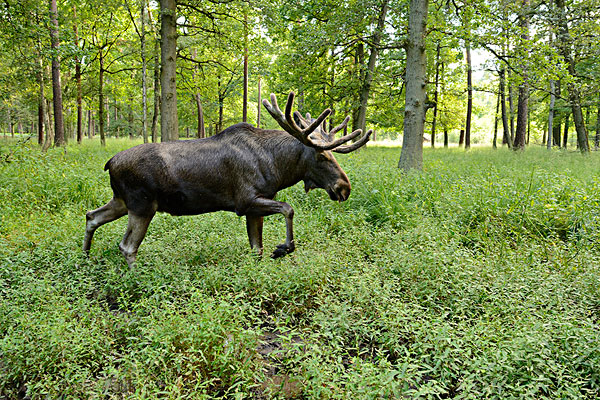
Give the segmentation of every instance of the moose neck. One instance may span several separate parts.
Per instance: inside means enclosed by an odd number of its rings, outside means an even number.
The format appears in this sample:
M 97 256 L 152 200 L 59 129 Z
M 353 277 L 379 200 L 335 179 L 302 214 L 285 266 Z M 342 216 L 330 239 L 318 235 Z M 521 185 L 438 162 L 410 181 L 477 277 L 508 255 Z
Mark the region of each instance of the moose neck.
M 273 154 L 274 172 L 276 173 L 277 191 L 281 190 L 294 185 L 304 179 L 308 168 L 310 160 L 314 159 L 314 149 L 307 147 L 289 134 L 278 131 L 278 135 L 275 140 L 269 141 L 272 145 L 271 152 Z

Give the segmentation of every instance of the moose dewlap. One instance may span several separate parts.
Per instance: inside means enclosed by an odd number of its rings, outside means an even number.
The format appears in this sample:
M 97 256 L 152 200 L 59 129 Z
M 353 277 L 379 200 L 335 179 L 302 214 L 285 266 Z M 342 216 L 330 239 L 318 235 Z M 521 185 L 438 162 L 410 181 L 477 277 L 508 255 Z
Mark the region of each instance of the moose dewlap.
M 274 200 L 278 191 L 304 180 L 305 191 L 315 188 L 325 189 L 332 200 L 345 201 L 350 195 L 351 186 L 347 176 L 331 152 L 347 153 L 359 148 L 369 140 L 371 129 L 359 140 L 349 145 L 343 144 L 361 135 L 361 129 L 335 140 L 336 133 L 346 128 L 349 117 L 329 132 L 324 129 L 324 122 L 331 112 L 328 108 L 316 119 L 291 112 L 295 94 L 290 92 L 284 113 L 278 106 L 275 95 L 271 94 L 271 102 L 264 100 L 263 105 L 285 131 L 260 129 L 244 123 L 234 125 L 209 138 L 185 141 L 142 144 L 118 153 L 106 163 L 114 196 L 107 204 L 86 214 L 87 219 L 83 250 L 89 252 L 95 229 L 128 214 L 128 226 L 119 247 L 131 268 L 135 260 L 138 249 L 156 212 L 165 212 L 175 215 L 193 215 L 223 210 L 246 216 L 247 231 L 251 247 L 262 254 L 262 229 L 264 216 L 280 213 L 286 218 L 286 238 L 284 243 L 277 246 L 271 257 L 280 257 L 294 250 L 293 223 L 294 210 L 289 204 Z

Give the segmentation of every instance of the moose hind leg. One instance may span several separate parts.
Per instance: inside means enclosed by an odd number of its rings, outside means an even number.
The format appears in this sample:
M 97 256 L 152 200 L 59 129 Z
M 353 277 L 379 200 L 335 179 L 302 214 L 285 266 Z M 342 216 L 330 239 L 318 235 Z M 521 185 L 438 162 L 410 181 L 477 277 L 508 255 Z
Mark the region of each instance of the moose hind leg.
M 123 200 L 117 198 L 113 198 L 105 205 L 93 211 L 89 211 L 86 215 L 86 230 L 84 238 L 83 251 L 87 253 L 90 250 L 92 239 L 96 229 L 102 225 L 115 220 L 127 214 L 127 209 Z
M 127 230 L 119 246 L 120 250 L 124 256 L 130 268 L 134 265 L 139 247 L 145 236 L 149 225 L 154 215 L 154 214 L 147 216 L 140 216 L 129 212 L 128 217 L 128 223 Z
M 259 256 L 262 255 L 263 249 L 262 236 L 264 217 L 260 216 L 252 216 L 248 215 L 246 218 L 246 222 L 247 232 L 251 248 L 256 251 L 257 251 Z

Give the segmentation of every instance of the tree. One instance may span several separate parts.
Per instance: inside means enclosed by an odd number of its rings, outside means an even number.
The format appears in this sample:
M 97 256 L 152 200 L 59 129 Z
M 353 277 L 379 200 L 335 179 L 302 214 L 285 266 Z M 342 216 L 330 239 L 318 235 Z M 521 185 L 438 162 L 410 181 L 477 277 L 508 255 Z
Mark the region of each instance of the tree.
M 58 35 L 59 27 L 58 21 L 57 0 L 50 0 L 49 9 L 50 7 L 51 29 L 50 27 L 51 44 L 53 52 L 52 55 L 52 77 L 53 97 L 54 119 L 54 133 L 55 131 L 54 141 L 55 145 L 61 146 L 65 144 L 63 109 L 62 92 L 60 74 L 60 68 L 58 52 L 59 50 L 59 39 Z
M 161 125 L 161 141 L 168 141 L 177 140 L 179 136 L 178 128 L 176 73 L 177 43 L 176 8 L 176 0 L 160 0 L 161 24 Z
M 525 148 L 527 131 L 528 119 L 529 88 L 527 80 L 527 66 L 522 67 L 523 74 L 519 89 L 517 112 L 517 124 L 513 149 L 516 150 L 521 150 Z M 529 40 L 529 0 L 522 0 L 522 8 L 519 17 L 519 26 L 521 30 L 521 54 L 526 57 L 528 45 L 526 44 Z
M 358 111 L 355 129 L 361 129 L 364 133 L 366 130 L 366 119 L 368 99 L 371 91 L 371 87 L 376 64 L 379 52 L 379 48 L 384 30 L 385 19 L 387 13 L 389 0 L 383 0 L 380 10 L 379 16 L 377 20 L 377 25 L 373 34 L 371 49 L 362 87 L 360 91 L 360 105 Z
M 571 78 L 567 86 L 569 94 L 569 100 L 573 117 L 573 120 L 577 134 L 577 141 L 580 152 L 589 152 L 588 136 L 583 117 L 581 106 L 580 92 L 575 81 L 576 74 L 575 67 L 575 62 L 571 53 L 571 48 L 573 41 L 569 32 L 566 14 L 565 0 L 555 0 L 558 16 L 558 45 L 567 67 L 568 72 Z M 566 140 L 563 144 L 566 145 Z
M 410 0 L 409 15 L 408 36 L 406 44 L 406 85 L 403 144 L 398 167 L 405 171 L 413 169 L 422 170 L 422 160 L 426 93 L 425 89 L 426 73 L 425 36 L 428 7 L 428 0 Z

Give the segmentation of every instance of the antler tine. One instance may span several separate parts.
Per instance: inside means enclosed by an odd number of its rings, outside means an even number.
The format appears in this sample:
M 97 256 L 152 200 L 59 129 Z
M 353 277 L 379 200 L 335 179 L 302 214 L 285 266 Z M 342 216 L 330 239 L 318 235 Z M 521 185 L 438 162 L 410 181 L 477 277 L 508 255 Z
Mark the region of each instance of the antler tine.
M 294 92 L 290 92 L 286 103 L 285 114 L 285 119 L 289 126 L 295 131 L 299 134 L 306 136 L 300 127 L 299 128 L 292 117 L 292 108 L 295 95 Z
M 295 95 L 292 91 L 289 93 L 284 114 L 278 106 L 275 94 L 271 94 L 271 103 L 265 99 L 263 100 L 263 104 L 271 115 L 279 124 L 282 128 L 307 146 L 316 147 L 316 143 L 307 137 L 330 115 L 331 111 L 329 108 L 323 111 L 319 117 L 310 124 L 302 118 L 300 120 L 308 126 L 302 129 L 297 125 L 292 117 L 292 108 Z M 296 114 L 301 116 L 297 111 Z
M 263 100 L 263 104 L 267 110 L 271 115 L 285 131 L 289 133 L 295 137 L 302 142 L 306 143 L 305 139 L 302 134 L 301 130 L 294 124 L 294 126 L 290 125 L 289 120 L 287 120 L 284 114 L 279 107 L 277 101 L 275 94 L 272 93 L 270 97 L 271 99 L 271 103 L 265 99 Z M 293 100 L 293 93 L 291 93 L 289 97 Z M 286 109 L 288 108 L 286 104 Z
M 331 113 L 331 109 L 327 108 L 320 114 L 318 118 L 311 123 L 307 128 L 303 130 L 303 133 L 307 136 L 311 134 L 330 114 Z
M 350 116 L 347 116 L 342 123 L 335 127 L 330 131 L 328 135 L 328 139 L 331 141 L 335 138 L 335 134 L 346 127 L 350 119 Z
M 306 126 L 310 125 L 309 124 L 308 122 L 302 115 L 299 111 L 295 111 L 293 115 L 298 118 L 298 119 L 301 123 L 301 125 Z
M 330 141 L 318 143 L 315 147 L 320 150 L 330 150 L 334 149 L 343 144 L 357 137 L 362 133 L 362 129 L 358 129 L 345 136 L 334 141 Z
M 372 129 L 368 131 L 367 131 L 365 135 L 360 139 L 356 142 L 350 145 L 342 146 L 332 149 L 332 151 L 339 153 L 345 154 L 353 151 L 359 148 L 368 142 L 373 131 Z

